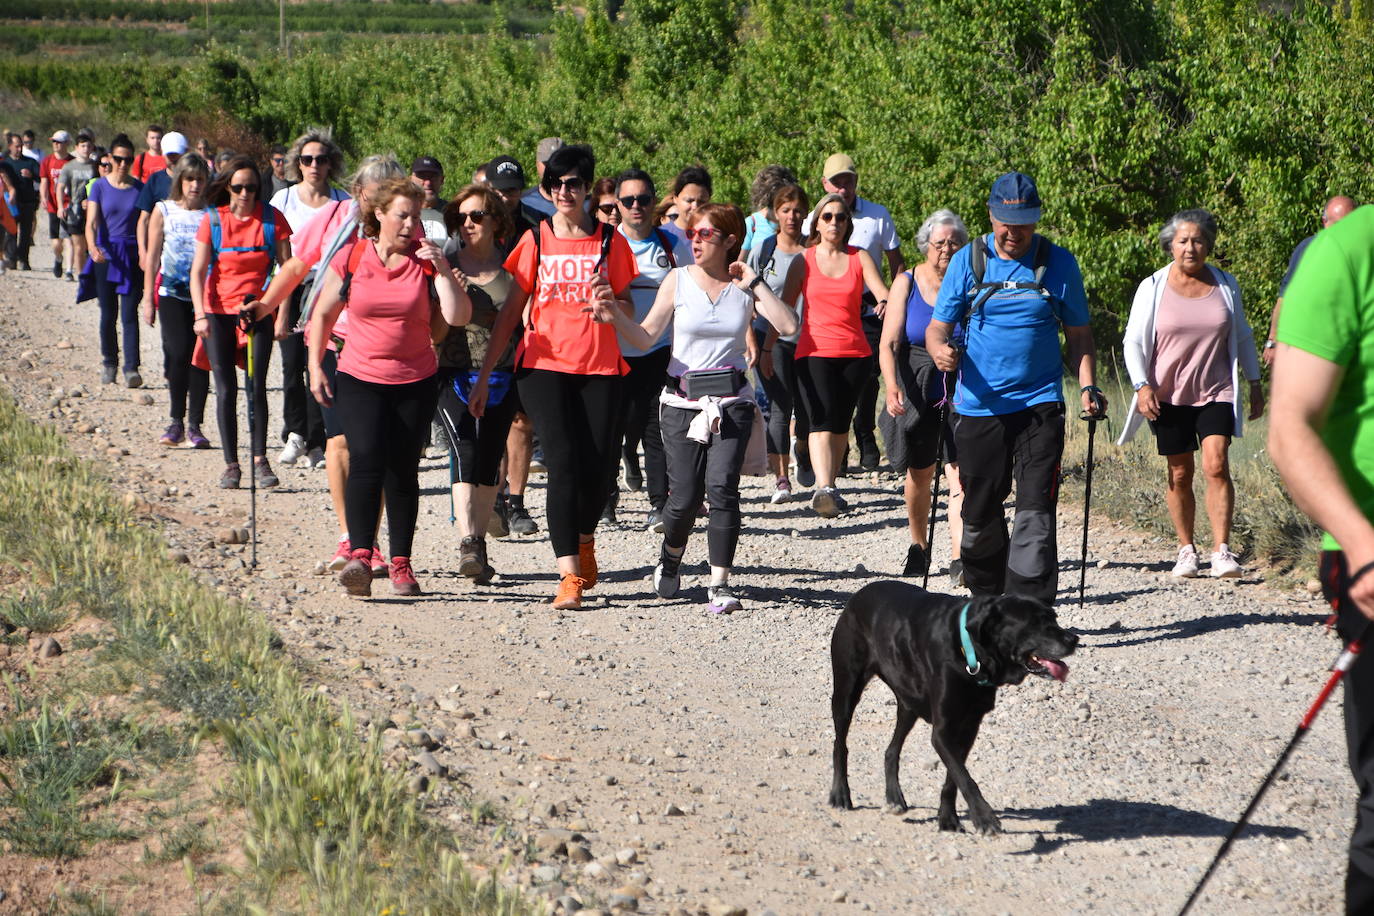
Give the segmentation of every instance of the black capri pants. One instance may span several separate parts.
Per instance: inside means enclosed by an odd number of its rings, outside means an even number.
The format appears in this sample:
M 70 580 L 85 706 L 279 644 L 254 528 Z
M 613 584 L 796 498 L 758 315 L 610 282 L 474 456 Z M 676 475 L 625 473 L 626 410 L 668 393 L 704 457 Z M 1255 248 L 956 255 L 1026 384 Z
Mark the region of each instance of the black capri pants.
M 624 381 L 620 375 L 584 375 L 537 369 L 521 369 L 516 375 L 521 401 L 542 445 L 547 476 L 546 518 L 555 557 L 578 555 L 579 535 L 593 535 L 609 494 L 607 466 L 618 453 L 617 433 Z
M 211 314 L 206 315 L 208 334 L 206 347 L 216 390 L 216 412 L 223 453 L 227 465 L 237 463 L 237 397 L 239 386 L 236 374 L 238 350 L 238 314 Z M 252 406 L 251 457 L 266 456 L 266 431 L 268 419 L 267 378 L 274 337 L 274 315 L 267 315 L 256 322 L 251 336 L 253 352 Z
M 687 545 L 703 496 L 709 501 L 707 532 L 709 561 L 713 567 L 732 567 L 741 527 L 739 481 L 757 407 L 752 401 L 739 400 L 722 409 L 719 432 L 711 434 L 708 443 L 700 443 L 686 437 L 688 430 L 699 411 L 662 405 L 660 421 L 667 460 L 670 494 L 663 512 L 665 545 L 677 549 Z
M 340 371 L 334 376 L 337 410 L 349 448 L 350 466 L 345 492 L 345 512 L 352 549 L 372 549 L 384 491 L 385 495 L 390 537 L 390 556 L 410 558 L 418 511 L 419 492 L 418 467 L 437 402 L 437 376 L 406 384 L 380 384 L 361 380 Z
M 494 487 L 499 483 L 501 462 L 504 455 L 507 436 L 520 403 L 512 385 L 499 404 L 488 401 L 482 419 L 474 418 L 454 388 L 452 374 L 441 373 L 438 394 L 438 416 L 450 443 L 454 474 L 452 482 Z
M 806 410 L 810 431 L 847 434 L 859 397 L 872 369 L 873 359 L 871 355 L 862 357 L 831 357 L 809 356 L 797 359 L 795 364 L 799 396 Z

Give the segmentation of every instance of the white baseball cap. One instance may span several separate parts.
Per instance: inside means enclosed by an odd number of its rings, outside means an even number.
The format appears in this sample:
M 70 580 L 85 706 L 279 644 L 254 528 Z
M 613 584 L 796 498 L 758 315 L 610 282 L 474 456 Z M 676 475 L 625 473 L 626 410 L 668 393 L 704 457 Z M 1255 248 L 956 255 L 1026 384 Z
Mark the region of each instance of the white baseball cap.
M 188 148 L 188 143 L 186 137 L 180 132 L 172 131 L 164 135 L 162 139 L 161 146 L 163 154 L 184 154 Z

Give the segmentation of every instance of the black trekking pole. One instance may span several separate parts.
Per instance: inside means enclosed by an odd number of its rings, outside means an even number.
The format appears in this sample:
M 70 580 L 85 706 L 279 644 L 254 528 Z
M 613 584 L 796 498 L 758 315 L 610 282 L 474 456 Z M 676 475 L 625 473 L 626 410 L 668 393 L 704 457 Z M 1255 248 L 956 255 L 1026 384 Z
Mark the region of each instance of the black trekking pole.
M 1085 411 L 1080 414 L 1080 418 L 1089 424 L 1088 440 L 1085 471 L 1084 516 L 1081 552 L 1079 597 L 1080 609 L 1084 603 L 1087 560 L 1088 556 L 1089 519 L 1092 489 L 1093 461 L 1096 424 L 1106 418 L 1096 413 Z M 1099 406 L 1101 394 L 1094 386 L 1083 389 L 1089 391 L 1095 407 Z
M 254 354 L 255 324 L 252 309 L 253 296 L 246 296 L 244 304 L 244 310 L 240 311 L 240 323 L 246 333 L 248 341 L 246 359 L 247 381 L 247 414 L 250 443 L 249 447 L 250 467 L 250 567 L 256 569 L 257 565 L 256 492 L 256 458 L 253 454 L 253 447 L 255 440 L 256 419 L 254 406 L 255 396 L 255 365 Z
M 1265 777 L 1237 822 L 1229 832 L 1206 870 L 1179 912 L 1179 916 L 1185 916 L 1199 897 L 1208 881 L 1250 819 L 1267 790 L 1275 779 L 1298 744 L 1306 734 L 1332 692 L 1357 659 L 1361 651 L 1363 642 L 1374 632 L 1374 623 L 1367 623 L 1358 638 L 1349 644 L 1333 664 L 1330 675 L 1314 701 L 1298 725 L 1294 734 L 1271 769 Z
M 945 427 L 948 407 L 947 401 L 942 403 L 940 408 L 936 459 L 935 463 L 929 512 L 926 565 L 922 585 L 922 589 L 928 589 L 930 570 L 930 562 L 934 549 L 934 536 L 936 525 L 936 515 L 945 448 Z

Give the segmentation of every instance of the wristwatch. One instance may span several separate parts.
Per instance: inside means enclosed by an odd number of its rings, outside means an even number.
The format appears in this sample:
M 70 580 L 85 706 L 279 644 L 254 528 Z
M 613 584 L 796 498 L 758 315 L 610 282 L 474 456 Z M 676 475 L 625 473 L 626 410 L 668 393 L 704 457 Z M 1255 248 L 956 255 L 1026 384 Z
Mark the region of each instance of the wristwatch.
M 1138 392 L 1142 388 L 1148 385 L 1148 381 L 1142 381 L 1133 385 L 1133 390 Z
M 1273 339 L 1267 339 L 1263 346 L 1264 349 L 1272 349 L 1276 348 L 1276 341 Z
M 748 283 L 746 287 L 749 291 L 753 291 L 757 286 L 765 280 L 764 276 L 761 273 L 756 275 L 756 277 Z

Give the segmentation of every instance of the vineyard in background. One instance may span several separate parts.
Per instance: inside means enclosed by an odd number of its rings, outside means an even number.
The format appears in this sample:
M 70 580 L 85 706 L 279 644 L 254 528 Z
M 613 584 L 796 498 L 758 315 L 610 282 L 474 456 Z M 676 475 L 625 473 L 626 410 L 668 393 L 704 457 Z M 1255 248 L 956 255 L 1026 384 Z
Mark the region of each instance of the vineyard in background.
M 288 31 L 314 16 L 336 25 L 336 48 L 295 44 L 289 60 L 274 52 L 276 5 L 240 2 L 211 3 L 210 17 L 259 36 L 257 50 L 215 42 L 177 59 L 136 53 L 70 59 L 48 54 L 0 57 L 0 88 L 36 129 L 74 126 L 75 110 L 97 111 L 119 125 L 190 120 L 286 141 L 307 124 L 331 124 L 352 158 L 375 151 L 436 155 L 449 166 L 451 183 L 497 153 L 512 153 L 531 168 L 536 140 L 550 134 L 593 144 L 604 174 L 638 164 L 665 183 L 684 164 L 703 162 L 717 178 L 716 196 L 743 202 L 754 171 L 767 162 L 787 163 L 818 191 L 820 164 L 834 150 L 852 152 L 860 167 L 860 193 L 889 206 L 908 245 L 924 214 L 947 205 L 985 229 L 987 186 L 998 173 L 1016 167 L 1036 176 L 1046 203 L 1043 230 L 1080 256 L 1105 351 L 1119 336 L 1135 284 L 1165 260 L 1154 240 L 1163 218 L 1186 206 L 1215 210 L 1223 230 L 1216 259 L 1239 276 L 1252 321 L 1262 330 L 1291 246 L 1317 228 L 1320 205 L 1333 192 L 1374 200 L 1374 108 L 1369 91 L 1374 32 L 1359 7 L 1300 2 L 1288 10 L 1249 0 L 932 0 L 919 4 L 854 0 L 758 0 L 746 7 L 731 0 L 628 0 L 612 13 L 598 0 L 584 9 L 548 15 L 546 34 L 531 39 L 510 5 L 313 3 L 287 5 Z M 10 0 L 5 9 L 36 7 L 26 29 L 73 28 L 78 17 L 151 17 L 154 8 L 191 35 L 203 4 L 145 4 L 123 0 Z M 393 20 L 433 23 L 432 34 L 387 35 Z M 481 21 L 481 36 L 454 35 Z

